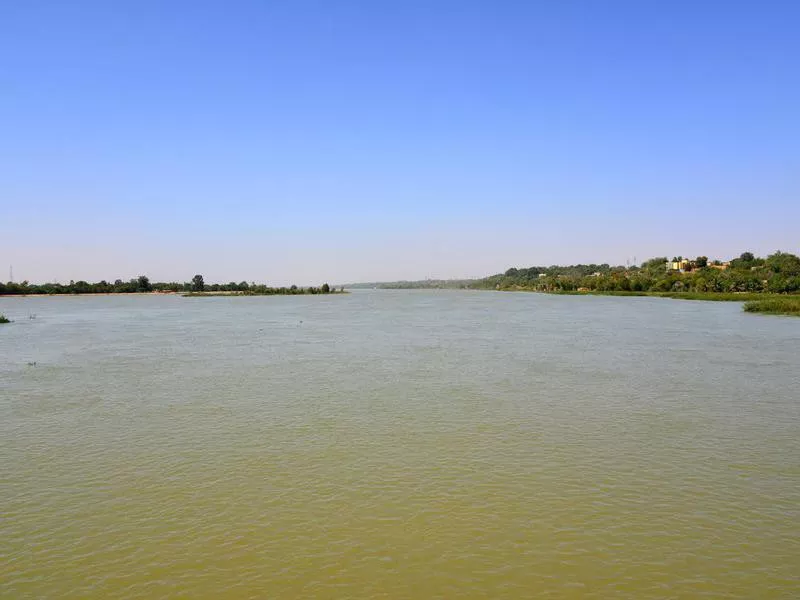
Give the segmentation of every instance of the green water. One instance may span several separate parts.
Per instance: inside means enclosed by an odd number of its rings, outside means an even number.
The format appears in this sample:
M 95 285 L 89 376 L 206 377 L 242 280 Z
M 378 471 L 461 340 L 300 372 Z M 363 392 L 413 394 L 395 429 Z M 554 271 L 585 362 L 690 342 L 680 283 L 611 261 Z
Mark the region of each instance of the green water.
M 798 598 L 800 590 L 800 320 L 744 314 L 738 304 L 640 298 L 570 297 L 484 292 L 366 291 L 341 296 L 216 298 L 129 297 L 0 298 L 0 311 L 16 321 L 0 330 L 0 598 Z

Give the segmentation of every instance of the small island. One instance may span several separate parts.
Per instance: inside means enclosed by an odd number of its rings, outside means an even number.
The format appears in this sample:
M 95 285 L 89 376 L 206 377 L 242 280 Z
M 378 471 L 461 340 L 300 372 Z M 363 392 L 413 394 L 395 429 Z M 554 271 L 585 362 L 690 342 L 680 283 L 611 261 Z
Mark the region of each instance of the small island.
M 71 281 L 67 284 L 53 283 L 31 284 L 26 281 L 19 283 L 12 282 L 0 283 L 0 296 L 49 295 L 76 295 L 141 294 L 179 294 L 185 297 L 280 295 L 300 295 L 339 294 L 346 293 L 344 288 L 337 289 L 325 283 L 318 287 L 299 287 L 295 285 L 287 287 L 276 287 L 244 281 L 240 282 L 206 284 L 202 275 L 197 274 L 189 282 L 151 282 L 147 276 L 142 275 L 137 278 L 126 281 L 119 279 L 111 283 L 105 280 L 94 283 L 83 281 Z

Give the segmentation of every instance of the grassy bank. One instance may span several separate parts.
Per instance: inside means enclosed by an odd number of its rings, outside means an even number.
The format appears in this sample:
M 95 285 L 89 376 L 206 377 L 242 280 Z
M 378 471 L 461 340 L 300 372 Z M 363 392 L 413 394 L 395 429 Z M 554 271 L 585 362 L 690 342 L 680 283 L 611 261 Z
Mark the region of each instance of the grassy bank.
M 800 316 L 800 296 L 787 296 L 783 297 L 775 297 L 750 301 L 744 305 L 744 310 L 748 312 L 778 315 L 787 315 Z
M 780 294 L 762 293 L 754 292 L 667 292 L 665 293 L 654 293 L 654 295 L 658 295 L 662 297 L 679 299 L 709 301 L 716 301 L 737 302 L 757 300 L 762 300 L 765 298 L 779 298 L 784 296 Z
M 564 291 L 540 292 L 561 295 L 608 296 L 639 297 L 643 296 L 676 299 L 707 301 L 744 302 L 744 310 L 748 312 L 778 315 L 789 315 L 800 316 L 800 294 L 748 293 L 694 292 L 655 292 L 633 291 L 593 291 Z M 537 291 L 523 288 L 515 288 L 507 291 Z
M 564 291 L 542 292 L 560 295 L 589 295 L 635 297 L 656 297 L 688 300 L 742 302 L 753 301 L 759 301 L 767 299 L 780 299 L 793 298 L 800 299 L 800 295 L 775 294 L 763 292 L 659 292 L 637 291 L 604 291 L 592 290 L 590 291 Z M 530 289 L 517 288 L 509 291 L 539 291 Z

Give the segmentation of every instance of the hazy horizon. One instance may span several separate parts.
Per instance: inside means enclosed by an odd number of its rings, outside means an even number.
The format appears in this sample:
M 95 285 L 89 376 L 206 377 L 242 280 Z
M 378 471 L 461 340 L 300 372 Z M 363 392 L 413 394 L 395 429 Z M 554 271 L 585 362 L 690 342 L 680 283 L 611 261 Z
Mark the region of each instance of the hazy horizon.
M 798 4 L 786 1 L 644 4 L 627 0 L 600 4 L 576 1 L 555 4 L 454 2 L 385 4 L 361 3 L 120 3 L 78 2 L 70 3 L 17 3 L 6 6 L 0 26 L 0 111 L 3 120 L 0 141 L 0 278 L 35 282 L 131 278 L 144 273 L 154 281 L 186 281 L 199 272 L 210 282 L 252 280 L 280 285 L 484 277 L 517 266 L 602 262 L 622 264 L 665 255 L 733 257 L 743 253 L 800 252 L 800 149 Z
M 358 279 L 337 279 L 322 277 L 315 280 L 288 279 L 284 280 L 260 279 L 246 276 L 236 277 L 226 277 L 224 273 L 218 276 L 209 274 L 218 272 L 200 269 L 188 274 L 173 276 L 154 276 L 151 271 L 133 270 L 121 275 L 116 274 L 92 277 L 78 276 L 63 279 L 55 278 L 36 280 L 24 277 L 24 273 L 20 274 L 15 265 L 13 269 L 14 281 L 19 282 L 25 280 L 31 283 L 66 283 L 70 280 L 97 282 L 103 280 L 111 282 L 119 278 L 125 281 L 135 278 L 140 275 L 146 275 L 153 282 L 188 282 L 196 274 L 201 274 L 207 283 L 223 283 L 243 281 L 279 285 L 316 285 L 327 282 L 333 285 L 406 281 L 479 279 L 504 272 L 511 267 L 524 268 L 536 266 L 564 266 L 578 264 L 608 264 L 612 266 L 631 265 L 639 265 L 646 260 L 657 257 L 681 255 L 690 258 L 707 255 L 710 260 L 727 260 L 738 257 L 743 251 L 752 251 L 752 247 L 733 252 L 726 254 L 717 254 L 705 252 L 690 253 L 670 252 L 663 252 L 643 257 L 636 255 L 617 261 L 602 260 L 596 257 L 583 260 L 554 262 L 509 263 L 495 270 L 482 273 L 450 276 L 450 275 L 441 276 L 434 274 L 411 275 L 391 278 L 378 276 L 371 278 L 366 277 Z M 766 256 L 777 251 L 798 253 L 791 249 L 777 248 L 761 252 L 755 251 L 755 256 Z M 303 271 L 301 264 L 298 273 Z

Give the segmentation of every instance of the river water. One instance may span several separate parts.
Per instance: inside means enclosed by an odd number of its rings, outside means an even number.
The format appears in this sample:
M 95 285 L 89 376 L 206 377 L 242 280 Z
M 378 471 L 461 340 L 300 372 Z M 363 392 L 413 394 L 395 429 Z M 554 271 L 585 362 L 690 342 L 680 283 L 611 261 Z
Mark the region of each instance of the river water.
M 172 296 L 0 298 L 0 311 L 16 321 L 0 329 L 0 597 L 5 598 L 800 598 L 800 319 L 745 314 L 738 303 L 457 291 L 357 291 L 341 296 L 186 298 Z

